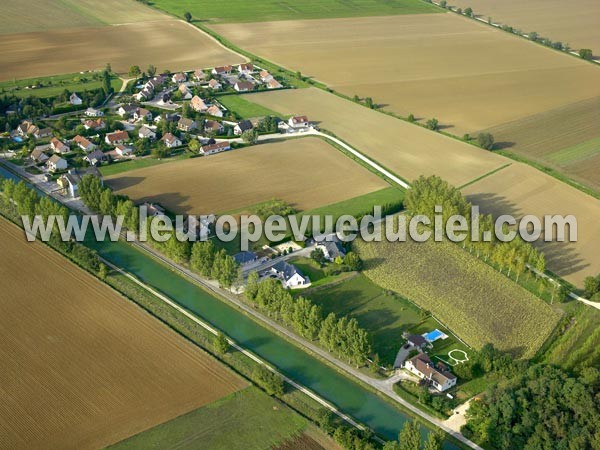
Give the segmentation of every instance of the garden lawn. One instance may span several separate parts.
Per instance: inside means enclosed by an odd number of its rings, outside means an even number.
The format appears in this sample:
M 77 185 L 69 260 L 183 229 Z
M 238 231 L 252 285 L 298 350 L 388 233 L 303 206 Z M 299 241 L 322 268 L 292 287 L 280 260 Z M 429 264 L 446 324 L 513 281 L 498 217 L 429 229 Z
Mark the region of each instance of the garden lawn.
M 252 102 L 248 100 L 249 96 L 231 95 L 218 96 L 218 101 L 231 112 L 233 112 L 243 119 L 269 116 L 278 117 L 282 117 L 279 113 L 267 108 Z
M 517 357 L 532 357 L 551 334 L 560 316 L 553 308 L 454 243 L 428 241 L 424 243 L 408 242 L 372 242 L 356 241 L 355 246 L 365 264 L 365 275 L 380 286 L 396 292 L 428 310 L 468 344 L 477 349 L 490 342 L 501 350 L 510 352 Z
M 363 275 L 359 274 L 350 279 L 306 290 L 300 294 L 322 307 L 325 316 L 332 312 L 339 316 L 348 315 L 357 319 L 360 326 L 368 331 L 372 338 L 373 352 L 379 354 L 382 364 L 391 366 L 401 345 L 405 342 L 401 334 L 406 331 L 412 334 L 423 334 L 438 328 L 450 337 L 445 340 L 438 340 L 432 349 L 428 352 L 432 357 L 439 356 L 446 360 L 448 351 L 454 349 L 459 349 L 469 352 L 468 348 L 453 337 L 451 333 L 433 318 L 429 315 L 423 314 L 422 310 L 396 293 L 381 288 Z
M 0 83 L 0 93 L 5 94 L 12 94 L 20 98 L 32 96 L 40 98 L 46 98 L 60 95 L 65 89 L 71 92 L 79 92 L 95 90 L 102 87 L 102 81 L 93 79 L 93 76 L 99 73 L 73 73 L 53 76 L 4 81 Z M 122 85 L 122 80 L 115 76 L 111 77 L 111 85 L 114 91 L 118 91 Z M 27 89 L 28 86 L 35 86 L 39 82 L 41 86 L 34 89 Z

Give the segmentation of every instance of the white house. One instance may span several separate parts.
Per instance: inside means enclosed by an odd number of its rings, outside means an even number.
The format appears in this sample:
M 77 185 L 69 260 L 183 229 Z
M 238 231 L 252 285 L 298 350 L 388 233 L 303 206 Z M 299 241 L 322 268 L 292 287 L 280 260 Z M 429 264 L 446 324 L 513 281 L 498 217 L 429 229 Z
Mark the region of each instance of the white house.
M 330 241 L 324 240 L 316 245 L 316 249 L 320 249 L 323 253 L 326 259 L 330 261 L 335 261 L 338 257 L 343 259 L 346 253 L 343 247 L 339 241 Z
M 152 140 L 156 139 L 156 132 L 144 124 L 139 130 L 138 135 L 139 138 L 144 139 L 148 139 Z
M 270 274 L 277 276 L 285 287 L 290 288 L 294 288 L 306 286 L 310 285 L 310 279 L 301 272 L 298 268 L 293 265 L 289 264 L 284 261 L 280 261 L 269 269 Z
M 234 126 L 234 134 L 238 136 L 242 135 L 244 131 L 247 131 L 253 129 L 253 127 L 252 123 L 248 120 L 243 120 Z
M 185 73 L 181 72 L 179 73 L 177 73 L 172 76 L 172 82 L 175 83 L 182 83 L 186 81 L 187 81 L 187 76 Z
M 193 96 L 193 94 L 189 87 L 184 84 L 180 84 L 178 89 L 182 96 L 183 101 L 184 100 L 188 100 L 192 98 Z
M 226 141 L 217 143 L 205 145 L 201 146 L 199 153 L 203 155 L 209 155 L 222 152 L 231 149 L 230 143 Z
M 82 103 L 82 99 L 78 97 L 76 93 L 72 93 L 69 98 L 69 102 L 73 105 L 81 105 Z
M 191 99 L 190 106 L 192 109 L 198 112 L 202 112 L 207 111 L 208 107 L 204 101 L 198 96 L 196 95 Z
M 214 75 L 220 75 L 218 76 L 229 75 L 233 71 L 233 67 L 230 65 L 226 65 L 228 66 L 222 66 L 216 67 L 210 72 Z
M 50 142 L 50 148 L 56 153 L 66 153 L 70 151 L 70 150 L 69 146 L 57 138 L 53 137 Z
M 96 146 L 87 139 L 80 135 L 78 135 L 74 137 L 72 141 L 82 150 L 83 150 L 87 153 L 88 153 L 94 150 Z
M 137 111 L 138 107 L 136 105 L 128 104 L 123 104 L 125 105 L 121 105 L 118 109 L 117 112 L 121 117 L 125 117 L 130 115 Z
M 105 142 L 110 145 L 112 145 L 121 144 L 130 139 L 128 132 L 123 130 L 106 134 L 105 138 Z
M 161 139 L 161 140 L 165 145 L 167 148 L 171 148 L 181 146 L 182 144 L 181 140 L 172 134 L 170 133 L 166 133 Z
M 206 113 L 210 115 L 210 116 L 222 118 L 224 114 L 223 113 L 223 112 L 218 106 L 213 104 L 207 109 Z
M 218 81 L 214 79 L 211 79 L 208 83 L 208 87 L 211 89 L 215 90 L 219 90 L 222 88 L 222 84 Z
M 153 115 L 152 117 L 152 112 L 145 108 L 138 108 L 134 111 L 133 116 L 134 120 L 138 121 L 143 120 L 147 120 L 148 122 L 152 121 Z
M 419 378 L 427 380 L 434 388 L 441 392 L 445 391 L 450 388 L 456 385 L 457 377 L 453 374 L 441 363 L 434 365 L 428 355 L 424 353 L 421 353 L 406 361 L 404 365 L 405 369 L 418 376 Z
M 103 152 L 99 150 L 95 150 L 89 154 L 84 157 L 84 160 L 93 166 L 99 165 L 99 164 L 107 159 L 107 157 Z
M 252 91 L 254 88 L 254 84 L 248 81 L 237 81 L 239 82 L 235 83 L 234 88 L 237 92 L 245 92 Z
M 302 115 L 304 116 L 295 116 L 291 117 L 288 121 L 288 125 L 293 128 L 305 128 L 310 126 L 310 122 L 308 121 L 307 116 Z
M 104 112 L 100 110 L 90 107 L 86 109 L 85 114 L 86 116 L 91 117 L 100 117 L 104 115 Z
M 115 152 L 120 156 L 128 156 L 132 155 L 133 151 L 130 147 L 120 144 L 115 147 Z
M 32 151 L 30 155 L 30 159 L 36 163 L 42 163 L 46 162 L 49 158 L 44 152 L 43 148 L 37 148 Z
M 59 170 L 63 170 L 67 169 L 68 166 L 67 161 L 57 155 L 53 155 L 46 161 L 46 166 L 50 172 L 54 172 Z
M 242 74 L 248 75 L 252 73 L 254 71 L 254 67 L 252 63 L 243 63 L 239 65 L 238 66 L 238 72 Z

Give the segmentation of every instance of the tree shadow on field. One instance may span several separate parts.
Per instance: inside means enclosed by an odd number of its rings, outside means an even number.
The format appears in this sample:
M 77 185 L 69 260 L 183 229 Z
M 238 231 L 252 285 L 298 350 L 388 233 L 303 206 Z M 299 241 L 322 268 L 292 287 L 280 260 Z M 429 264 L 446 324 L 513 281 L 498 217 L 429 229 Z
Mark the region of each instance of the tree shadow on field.
M 168 192 L 154 195 L 149 195 L 142 197 L 138 197 L 134 199 L 137 204 L 146 203 L 157 203 L 168 210 L 169 212 L 177 214 L 192 214 L 196 215 L 212 213 L 212 212 L 201 211 L 201 205 L 195 206 L 191 209 L 188 203 L 190 196 L 185 196 L 178 192 Z
M 515 142 L 505 141 L 501 141 L 499 142 L 495 142 L 494 145 L 493 150 L 502 150 L 514 147 L 516 144 Z
M 142 177 L 122 176 L 124 177 L 119 177 L 111 179 L 105 180 L 105 183 L 114 190 L 116 191 L 129 188 L 136 185 L 146 179 Z
M 454 125 L 448 124 L 439 124 L 438 127 L 439 130 L 444 130 L 452 128 L 454 128 Z
M 591 264 L 581 259 L 574 247 L 575 243 L 552 241 L 548 242 L 544 242 L 543 217 L 538 216 L 542 223 L 542 233 L 539 239 L 531 243 L 535 248 L 544 253 L 546 260 L 546 266 L 555 273 L 560 276 L 564 276 L 579 272 Z M 484 214 L 492 213 L 495 218 L 503 214 L 508 214 L 514 216 L 517 221 L 526 214 L 530 213 L 527 211 L 521 211 L 517 205 L 506 197 L 493 193 L 479 193 L 475 194 L 467 195 L 467 200 L 473 204 L 480 207 L 480 212 Z M 554 211 L 548 211 L 544 214 L 552 214 Z M 568 231 L 564 234 L 568 237 Z
M 377 267 L 385 262 L 385 258 L 380 258 L 374 257 L 376 258 L 370 258 L 364 261 L 366 270 L 367 269 L 372 269 L 377 268 Z
M 512 355 L 515 359 L 519 359 L 523 357 L 527 351 L 528 349 L 524 346 L 516 346 L 518 347 L 511 348 L 507 350 L 508 353 Z

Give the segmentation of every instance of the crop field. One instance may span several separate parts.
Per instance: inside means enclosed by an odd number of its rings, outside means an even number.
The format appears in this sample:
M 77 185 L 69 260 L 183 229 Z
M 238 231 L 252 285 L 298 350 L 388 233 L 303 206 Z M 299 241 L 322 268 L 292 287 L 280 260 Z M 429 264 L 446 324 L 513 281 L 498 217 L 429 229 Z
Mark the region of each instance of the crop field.
M 162 449 L 166 448 L 191 449 L 203 448 L 218 450 L 242 450 L 264 448 L 272 448 L 293 438 L 309 428 L 308 422 L 283 404 L 254 387 L 249 387 L 189 413 L 150 429 L 110 447 L 111 450 L 142 449 Z
M 382 288 L 394 291 L 432 313 L 469 345 L 478 348 L 489 342 L 501 350 L 510 352 L 519 357 L 532 357 L 549 336 L 560 317 L 550 306 L 453 243 L 428 241 L 424 243 L 409 242 L 379 242 L 367 243 L 357 240 L 356 245 L 366 265 L 365 275 Z
M 459 136 L 600 95 L 600 69 L 583 61 L 513 36 L 481 23 L 449 13 L 419 15 L 215 25 L 210 27 L 237 45 L 271 61 L 316 79 L 349 96 L 370 97 L 384 109 L 406 116 L 412 113 L 423 121 L 435 116 L 446 131 Z M 301 48 L 296 47 L 297 36 L 303 36 Z
M 389 186 L 385 181 L 360 166 L 320 139 L 311 137 L 263 144 L 248 148 L 131 171 L 106 179 L 107 183 L 119 193 L 127 195 L 137 202 L 150 201 L 159 203 L 171 211 L 178 213 L 200 214 L 205 213 L 242 212 L 254 205 L 276 198 L 284 200 L 300 210 L 308 210 L 362 195 Z
M 100 69 L 110 62 L 113 70 L 118 73 L 126 73 L 131 65 L 138 65 L 143 68 L 153 63 L 159 70 L 189 70 L 200 67 L 210 67 L 215 65 L 242 62 L 243 58 L 222 47 L 198 29 L 178 20 L 159 20 L 93 28 L 72 28 L 39 32 L 21 33 L 0 35 L 0 47 L 11 50 L 3 53 L 3 63 L 0 67 L 0 80 L 8 80 Z M 182 42 L 186 43 L 185 51 L 174 51 Z
M 308 0 L 301 2 L 294 2 L 287 0 L 262 0 L 258 2 L 250 2 L 242 0 L 232 0 L 225 3 L 213 2 L 209 0 L 157 0 L 152 3 L 159 8 L 182 17 L 187 10 L 197 19 L 212 22 L 258 22 L 278 20 L 303 19 L 315 19 L 333 17 L 373 16 L 428 13 L 440 12 L 440 9 L 419 0 L 356 0 L 351 2 L 336 0 Z
M 518 218 L 530 213 L 540 218 L 547 214 L 574 215 L 577 220 L 577 242 L 544 242 L 536 243 L 545 254 L 547 268 L 574 284 L 581 287 L 586 276 L 597 275 L 600 264 L 600 243 L 597 238 L 600 234 L 600 201 L 527 165 L 516 163 L 467 187 L 463 191 L 469 201 L 480 206 L 482 211 L 496 215 L 511 214 Z
M 600 97 L 593 98 L 542 113 L 520 120 L 510 122 L 486 130 L 494 135 L 497 141 L 501 143 L 500 147 L 527 158 L 559 170 L 580 183 L 588 185 L 600 191 L 600 179 L 597 175 L 600 167 Z
M 392 366 L 398 351 L 403 343 L 402 333 L 406 331 L 412 334 L 422 334 L 438 328 L 448 335 L 448 339 L 436 341 L 432 350 L 427 353 L 433 356 L 447 357 L 448 351 L 455 349 L 469 352 L 469 349 L 452 336 L 443 326 L 430 316 L 423 317 L 420 309 L 410 302 L 398 295 L 376 285 L 364 275 L 360 274 L 348 280 L 305 290 L 299 294 L 312 300 L 312 302 L 321 306 L 325 315 L 332 312 L 339 316 L 348 315 L 357 319 L 359 325 L 370 333 L 372 340 L 373 351 L 379 355 L 382 363 Z
M 25 242 L 22 230 L 5 221 L 0 221 L 0 245 L 3 299 L 0 305 L 0 329 L 2 369 L 0 375 L 3 397 L 0 413 L 0 448 L 101 448 L 214 401 L 248 385 L 244 381 L 125 299 L 42 244 Z M 30 281 L 34 272 L 35 282 Z
M 506 159 L 451 138 L 437 134 L 397 119 L 366 108 L 316 88 L 252 94 L 253 101 L 283 114 L 306 114 L 310 120 L 315 122 L 321 127 L 336 134 L 339 138 L 393 172 L 407 180 L 412 180 L 422 175 L 436 174 L 456 185 L 463 185 L 506 164 Z
M 570 44 L 571 48 L 591 48 L 597 57 L 600 53 L 600 30 L 598 26 L 598 18 L 600 14 L 600 3 L 594 0 L 571 0 L 567 2 L 560 0 L 529 0 L 525 2 L 520 0 L 453 0 L 450 4 L 460 7 L 471 7 L 476 15 L 485 18 L 492 17 L 493 21 L 508 25 L 521 30 L 526 33 L 535 31 L 541 36 L 546 37 L 552 40 Z
M 134 0 L 107 0 L 100 2 L 92 0 L 63 0 L 50 2 L 45 0 L 18 0 L 20 1 L 4 2 L 0 19 L 0 34 L 21 33 L 33 31 L 44 31 L 53 29 L 95 27 L 111 24 L 117 24 L 146 21 L 152 21 L 169 19 L 169 17 Z

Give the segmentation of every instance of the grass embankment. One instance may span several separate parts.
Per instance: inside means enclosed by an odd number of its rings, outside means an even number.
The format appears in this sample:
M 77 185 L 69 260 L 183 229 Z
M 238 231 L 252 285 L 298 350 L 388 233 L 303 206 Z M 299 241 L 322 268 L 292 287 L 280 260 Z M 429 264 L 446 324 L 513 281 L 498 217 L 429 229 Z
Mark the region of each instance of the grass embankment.
M 216 450 L 226 450 L 256 448 L 271 448 L 300 433 L 309 425 L 308 421 L 254 387 L 249 387 L 196 410 L 136 435 L 108 448 L 115 450 L 137 449 L 190 448 L 208 448 Z
M 455 244 L 447 242 L 438 243 L 431 241 L 416 243 L 412 241 L 369 243 L 357 241 L 357 248 L 366 265 L 365 274 L 378 285 L 396 292 L 429 311 L 473 347 L 478 348 L 489 342 L 501 350 L 510 352 L 519 357 L 532 357 L 551 334 L 560 316 L 553 308 Z

